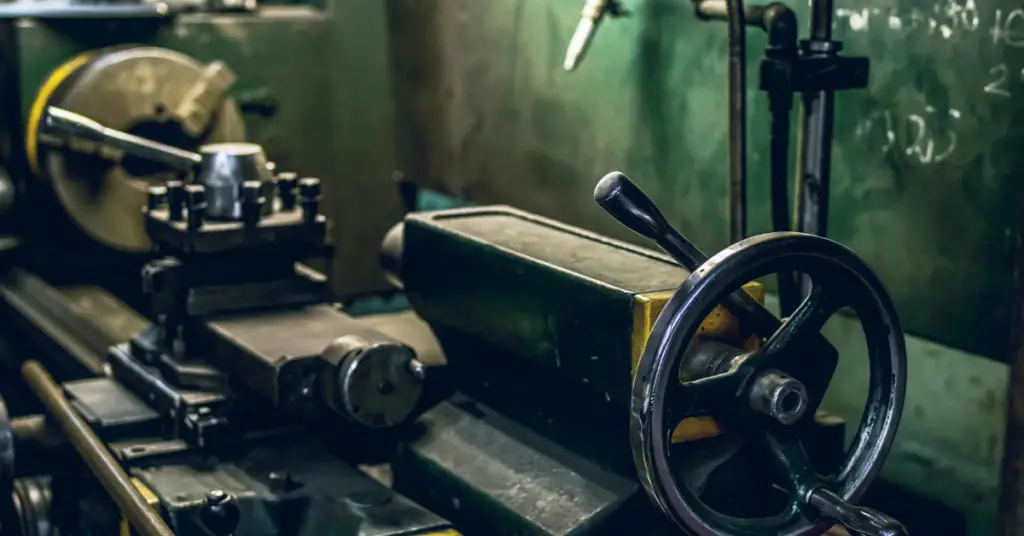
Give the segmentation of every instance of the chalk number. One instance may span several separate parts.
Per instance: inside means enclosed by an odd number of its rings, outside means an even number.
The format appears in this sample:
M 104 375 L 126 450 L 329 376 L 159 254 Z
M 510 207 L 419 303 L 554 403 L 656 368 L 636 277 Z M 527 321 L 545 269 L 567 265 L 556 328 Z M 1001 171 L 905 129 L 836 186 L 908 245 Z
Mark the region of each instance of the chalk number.
M 1008 67 L 1003 63 L 989 70 L 989 75 L 993 78 L 983 89 L 985 93 L 996 95 L 1003 97 L 1011 97 L 1010 85 L 1014 78 L 1020 81 L 1024 81 L 1024 68 L 1014 75 Z

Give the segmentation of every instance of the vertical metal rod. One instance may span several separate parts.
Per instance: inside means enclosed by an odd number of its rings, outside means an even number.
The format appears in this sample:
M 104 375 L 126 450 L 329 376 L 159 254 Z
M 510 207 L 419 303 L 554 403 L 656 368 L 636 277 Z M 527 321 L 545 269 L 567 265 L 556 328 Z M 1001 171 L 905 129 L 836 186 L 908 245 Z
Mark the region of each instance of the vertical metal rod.
M 23 377 L 49 413 L 57 422 L 83 460 L 121 510 L 132 526 L 143 536 L 175 536 L 162 518 L 146 502 L 123 469 L 81 417 L 73 408 L 60 387 L 41 364 L 35 361 L 26 361 L 20 369 Z
M 784 95 L 770 95 L 771 105 L 770 154 L 770 183 L 772 231 L 779 232 L 789 230 L 789 168 L 788 163 L 790 124 L 791 96 L 788 92 Z M 800 292 L 795 275 L 791 271 L 777 273 L 781 317 L 788 317 L 799 304 Z
M 746 192 L 747 188 L 746 165 L 747 148 L 746 123 L 746 75 L 745 18 L 742 0 L 727 0 L 728 18 L 728 58 L 729 139 L 729 240 L 734 243 L 746 237 L 747 227 L 747 215 Z
M 803 97 L 803 123 L 800 138 L 800 162 L 797 180 L 798 212 L 796 230 L 822 236 L 827 236 L 828 206 L 832 144 L 834 121 L 834 91 L 825 90 L 805 93 Z M 811 0 L 811 38 L 804 53 L 815 54 L 835 54 L 831 42 L 832 32 L 833 0 Z M 810 291 L 810 280 L 804 276 L 802 286 L 804 296 Z

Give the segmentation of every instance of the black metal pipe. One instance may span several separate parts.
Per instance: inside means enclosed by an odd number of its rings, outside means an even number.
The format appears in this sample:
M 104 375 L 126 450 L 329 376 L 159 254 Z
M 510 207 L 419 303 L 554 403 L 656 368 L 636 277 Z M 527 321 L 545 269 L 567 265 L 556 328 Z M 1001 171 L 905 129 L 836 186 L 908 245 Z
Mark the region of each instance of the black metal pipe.
M 746 165 L 746 132 L 747 128 L 746 105 L 746 66 L 745 27 L 749 21 L 755 21 L 759 18 L 755 9 L 748 15 L 742 0 L 725 0 L 721 3 L 696 0 L 694 4 L 697 17 L 708 19 L 720 19 L 724 17 L 728 23 L 728 91 L 729 153 L 729 238 L 734 243 L 746 237 L 747 226 L 746 193 L 747 188 Z M 723 3 L 726 9 L 722 12 Z
M 832 37 L 832 24 L 834 5 L 832 0 L 811 0 L 811 39 L 818 41 L 830 41 Z
M 123 469 L 100 440 L 73 408 L 60 387 L 40 363 L 29 360 L 22 365 L 21 372 L 24 379 L 60 427 L 82 459 L 118 506 L 132 526 L 143 536 L 175 536 L 162 518 L 146 502 Z
M 746 163 L 747 154 L 746 79 L 746 57 L 743 0 L 727 0 L 729 14 L 728 27 L 729 63 L 729 132 L 730 146 L 729 150 L 730 188 L 730 239 L 734 243 L 746 237 L 747 231 L 747 209 L 746 196 L 747 186 Z
M 796 60 L 798 34 L 796 14 L 785 4 L 777 2 L 761 7 L 759 26 L 765 31 L 768 38 L 768 44 L 765 54 L 791 60 Z
M 803 94 L 803 120 L 800 135 L 800 155 L 797 175 L 796 230 L 822 236 L 827 236 L 828 210 L 832 143 L 834 124 L 834 92 L 830 90 L 809 91 Z M 832 0 L 811 0 L 810 40 L 804 43 L 804 54 L 808 56 L 821 55 L 835 55 L 837 47 L 832 41 L 832 19 L 834 6 Z M 811 281 L 805 277 L 801 285 L 804 296 L 809 293 Z
M 827 234 L 828 207 L 831 155 L 831 142 L 834 125 L 834 93 L 830 91 L 816 91 L 803 96 L 804 107 L 803 128 L 801 139 L 800 203 L 801 207 L 797 227 L 799 231 L 822 236 Z
M 777 80 L 774 85 L 766 87 L 771 117 L 770 136 L 770 191 L 772 230 L 776 232 L 789 231 L 789 157 L 793 87 Z M 768 60 L 791 62 L 797 60 L 797 25 L 795 13 L 784 4 L 774 3 L 763 8 L 761 26 L 766 32 L 769 40 L 764 54 Z M 779 272 L 777 276 L 781 315 L 785 317 L 790 315 L 799 304 L 799 288 L 793 272 Z
M 770 152 L 770 187 L 772 230 L 776 232 L 789 231 L 789 174 L 788 159 L 790 128 L 790 107 L 777 104 L 771 107 Z M 799 290 L 793 272 L 778 272 L 777 277 L 781 317 L 789 317 L 799 304 Z M 788 93 L 785 98 L 781 95 L 771 97 L 773 101 L 783 100 L 791 104 L 792 96 Z

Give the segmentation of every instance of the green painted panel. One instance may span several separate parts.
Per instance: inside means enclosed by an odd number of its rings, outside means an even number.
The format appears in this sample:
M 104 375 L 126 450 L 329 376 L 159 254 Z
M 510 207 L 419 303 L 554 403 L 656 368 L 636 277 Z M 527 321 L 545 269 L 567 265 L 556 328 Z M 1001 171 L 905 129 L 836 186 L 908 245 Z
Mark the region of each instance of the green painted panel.
M 604 23 L 585 63 L 572 75 L 561 71 L 564 51 L 579 16 L 582 0 L 392 0 L 389 4 L 403 173 L 431 187 L 481 203 L 502 202 L 625 239 L 637 240 L 600 211 L 591 200 L 592 185 L 606 172 L 621 168 L 649 192 L 682 230 L 707 252 L 726 246 L 726 30 L 723 24 L 698 22 L 692 15 L 689 0 L 629 1 L 634 16 Z M 902 0 L 898 2 L 837 0 L 837 35 L 850 53 L 869 55 L 873 61 L 870 89 L 838 97 L 830 234 L 862 255 L 890 287 L 908 331 L 992 358 L 1003 359 L 1007 337 L 1012 253 L 1018 242 L 1015 167 L 1024 155 L 1013 148 L 1021 139 L 1024 55 L 1013 55 L 1024 42 L 1024 12 L 1002 0 Z M 768 230 L 767 102 L 755 89 L 756 71 L 751 68 L 749 170 L 752 232 Z M 765 40 L 753 31 L 749 41 L 750 67 L 755 67 Z

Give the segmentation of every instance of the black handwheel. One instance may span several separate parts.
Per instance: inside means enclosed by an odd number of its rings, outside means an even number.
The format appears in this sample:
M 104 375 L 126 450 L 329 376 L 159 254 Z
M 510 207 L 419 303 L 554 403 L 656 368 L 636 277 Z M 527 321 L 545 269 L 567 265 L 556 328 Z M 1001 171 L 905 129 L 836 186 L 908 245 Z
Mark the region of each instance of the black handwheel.
M 677 525 L 699 536 L 777 535 L 798 536 L 820 534 L 836 521 L 865 534 L 892 536 L 906 534 L 899 522 L 879 512 L 849 504 L 859 498 L 881 468 L 896 433 L 905 397 L 906 355 L 903 334 L 893 304 L 879 279 L 852 251 L 830 239 L 789 232 L 767 234 L 740 241 L 699 265 L 676 292 L 656 320 L 633 380 L 631 436 L 638 474 L 649 496 Z M 671 435 L 676 424 L 689 416 L 710 414 L 743 430 L 767 450 L 783 475 L 789 503 L 778 515 L 764 518 L 739 518 L 709 508 L 673 469 L 680 465 L 704 463 L 699 459 L 673 459 Z M 821 367 L 815 360 L 828 345 L 822 346 L 820 330 L 831 316 L 845 306 L 857 313 L 865 334 L 870 365 L 869 397 L 856 437 L 838 474 L 820 475 L 810 464 L 796 429 L 812 416 L 831 380 L 832 367 Z M 693 381 L 680 382 L 679 370 L 700 325 L 716 305 L 723 302 L 744 283 L 784 271 L 805 273 L 813 283 L 810 293 L 789 319 L 766 330 L 762 309 L 753 325 L 767 340 L 761 348 L 695 371 L 688 362 L 686 369 Z M 652 232 L 651 222 L 665 222 L 649 200 L 622 174 L 610 174 L 594 193 L 603 207 L 632 228 L 644 225 L 644 234 L 670 244 L 686 240 L 662 223 Z

